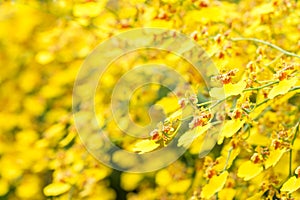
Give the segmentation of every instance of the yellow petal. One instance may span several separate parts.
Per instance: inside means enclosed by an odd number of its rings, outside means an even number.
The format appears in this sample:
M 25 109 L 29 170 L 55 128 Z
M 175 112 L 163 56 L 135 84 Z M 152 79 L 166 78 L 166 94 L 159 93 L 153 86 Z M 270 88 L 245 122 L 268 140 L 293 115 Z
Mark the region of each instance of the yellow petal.
M 53 61 L 54 59 L 54 55 L 51 53 L 47 51 L 40 51 L 36 56 L 35 58 L 38 63 L 44 65 L 49 63 Z
M 126 173 L 122 173 L 121 176 L 121 183 L 120 183 L 122 188 L 127 191 L 131 191 L 137 188 L 139 184 L 140 180 L 141 181 L 143 177 L 144 176 L 140 174 Z
M 64 133 L 65 125 L 63 124 L 54 124 L 45 131 L 44 134 L 46 138 L 61 138 L 65 132 Z
M 0 196 L 2 196 L 6 194 L 9 190 L 9 185 L 7 181 L 3 179 L 0 179 Z
M 212 88 L 210 92 L 209 93 L 211 97 L 211 98 L 220 99 L 224 99 L 225 97 L 225 93 L 224 88 Z
M 68 191 L 71 187 L 69 184 L 65 183 L 52 183 L 50 184 L 45 187 L 43 191 L 46 196 L 56 196 L 64 193 Z
M 189 152 L 192 154 L 199 154 L 200 152 L 199 153 L 200 148 L 199 147 L 203 146 L 206 142 L 205 137 L 206 139 L 206 135 L 204 134 L 201 135 L 195 139 L 194 140 L 190 146 L 189 147 Z
M 280 95 L 287 93 L 297 82 L 298 80 L 295 76 L 294 78 L 288 79 L 286 79 L 280 82 L 279 83 L 278 85 L 272 88 L 268 96 L 271 100 L 272 99 L 277 96 Z
M 161 145 L 154 142 L 156 141 L 150 140 L 143 140 L 135 144 L 135 148 L 134 146 L 133 151 L 139 152 L 141 154 L 149 152 L 155 149 Z
M 157 102 L 155 103 L 155 107 L 156 106 L 160 107 L 161 106 L 167 115 L 168 114 L 174 112 L 178 109 L 179 109 L 179 106 L 178 101 L 176 97 L 165 97 L 163 98 Z
M 214 176 L 214 177 L 210 179 L 208 184 L 204 186 L 202 190 L 201 195 L 202 198 L 206 198 L 208 199 L 212 197 L 215 193 L 220 191 L 224 186 L 227 179 L 228 173 L 229 172 L 225 171 L 223 173 L 218 176 Z
M 246 181 L 247 181 L 253 178 L 263 171 L 263 167 L 261 165 L 257 164 L 255 164 L 251 161 L 246 161 L 239 167 L 238 172 L 238 177 L 242 178 Z
M 17 186 L 16 192 L 17 196 L 21 198 L 19 199 L 32 199 L 35 197 L 36 197 L 40 190 L 40 186 L 41 184 L 40 180 L 38 176 L 30 175 L 26 175 L 21 182 L 21 184 Z
M 59 142 L 59 146 L 62 147 L 66 146 L 75 138 L 76 134 L 75 132 L 69 132 L 68 135 Z
M 221 156 L 217 158 L 218 164 L 217 163 L 214 167 L 215 170 L 220 171 L 224 169 L 224 168 L 226 164 L 226 169 L 230 168 L 233 162 L 239 154 L 240 152 L 240 148 L 235 148 L 230 150 L 231 146 L 230 145 L 226 145 L 228 146 L 223 147 L 221 154 Z M 230 152 L 230 157 L 229 154 L 229 150 Z M 229 155 L 229 159 L 228 157 Z
M 75 4 L 74 8 L 73 9 L 73 15 L 77 17 L 86 17 L 86 16 L 90 17 L 94 17 L 98 16 L 103 9 L 104 5 L 105 5 L 106 1 L 101 1 L 99 2 L 91 2 L 79 4 Z
M 187 180 L 182 180 L 173 182 L 167 186 L 167 191 L 172 194 L 179 193 L 183 193 L 187 191 L 191 184 L 191 179 L 185 179 Z
M 198 137 L 200 136 L 208 130 L 211 126 L 211 124 L 208 124 L 202 127 L 202 126 L 195 127 L 194 129 L 188 131 L 181 136 L 178 141 L 178 146 L 182 146 L 186 148 L 188 148 L 193 141 Z
M 293 177 L 289 178 L 283 185 L 281 189 L 281 191 L 285 191 L 286 192 L 291 193 L 299 189 L 300 187 L 300 179 L 295 177 L 294 175 Z
M 180 109 L 176 111 L 169 115 L 171 116 L 168 117 L 163 121 L 167 122 L 171 122 L 175 121 L 179 119 L 181 119 L 182 115 L 183 114 L 181 109 Z
M 100 168 L 92 168 L 88 169 L 85 169 L 84 172 L 87 177 L 93 177 L 94 180 L 98 181 L 104 179 L 108 174 L 109 173 L 108 170 Z
M 247 140 L 248 143 L 252 145 L 261 146 L 267 146 L 269 143 L 269 138 L 267 136 L 263 135 L 262 134 L 258 132 L 258 128 L 256 126 L 255 128 L 251 128 L 250 131 L 250 135 Z
M 247 84 L 244 80 L 241 80 L 241 81 L 235 84 L 230 83 L 225 85 L 224 85 L 226 97 L 229 96 L 237 95 L 241 94 L 244 89 L 246 88 Z
M 278 162 L 284 153 L 286 151 L 284 150 L 276 149 L 278 150 L 271 151 L 269 156 L 267 160 L 265 162 L 265 167 L 266 169 L 272 166 L 274 167 Z
M 137 163 L 139 162 L 134 154 L 129 154 L 126 152 L 122 150 L 118 150 L 120 151 L 117 151 L 113 154 L 112 159 L 113 162 L 124 168 L 132 168 L 136 166 L 136 162 Z M 124 159 L 125 158 L 127 159 Z
M 272 3 L 266 3 L 268 4 L 264 4 L 260 6 L 258 6 L 251 11 L 251 14 L 254 16 L 258 16 L 263 14 L 267 14 L 275 11 L 274 7 Z
M 218 194 L 219 199 L 222 200 L 233 200 L 236 193 L 236 190 L 231 188 L 225 188 L 221 190 Z
M 167 186 L 171 181 L 172 183 L 172 177 L 168 170 L 164 169 L 162 170 L 161 170 L 156 174 L 155 181 L 158 185 L 163 186 Z
M 256 200 L 261 199 L 261 198 L 263 194 L 261 191 L 260 193 L 256 193 L 256 194 L 246 199 L 247 200 Z
M 224 89 L 222 88 L 212 88 L 210 92 L 209 92 L 211 97 L 214 98 L 218 99 L 222 99 L 224 98 L 224 94 L 225 92 L 225 97 L 233 96 L 241 94 L 245 88 L 246 88 L 247 84 L 244 80 L 241 80 L 241 81 L 235 84 L 229 83 L 224 85 Z
M 221 134 L 221 136 L 228 138 L 231 137 L 242 128 L 242 127 L 245 122 L 243 119 L 242 121 L 238 119 L 237 120 L 233 119 L 235 120 L 230 120 L 226 121 L 223 127 Z
M 204 23 L 204 24 L 210 21 L 216 21 L 214 22 L 222 21 L 225 19 L 226 13 L 223 9 L 220 9 L 220 7 L 210 7 L 202 9 L 190 11 L 185 18 L 186 19 L 186 23 L 195 22 L 193 21 Z

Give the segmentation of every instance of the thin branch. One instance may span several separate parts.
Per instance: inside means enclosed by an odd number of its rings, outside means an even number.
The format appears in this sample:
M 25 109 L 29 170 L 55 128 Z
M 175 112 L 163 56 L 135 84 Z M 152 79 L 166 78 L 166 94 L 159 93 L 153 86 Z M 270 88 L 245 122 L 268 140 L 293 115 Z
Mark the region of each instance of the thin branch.
M 295 57 L 300 58 L 300 55 L 298 55 L 292 52 L 287 51 L 278 46 L 266 41 L 255 38 L 246 38 L 239 37 L 235 38 L 231 38 L 231 41 L 251 41 L 256 43 L 260 43 L 266 45 L 275 49 L 281 52 L 286 55 Z
M 196 105 L 199 107 L 207 105 L 212 103 L 214 101 L 208 101 L 204 102 Z
M 230 149 L 229 148 L 228 153 L 224 167 L 222 171 L 225 171 L 228 165 L 229 160 L 231 155 L 231 153 L 233 149 L 231 146 Z
M 243 92 L 257 90 L 259 90 L 266 87 L 279 83 L 279 81 L 273 81 L 275 82 L 271 82 L 267 84 L 254 88 L 248 88 L 243 90 Z
M 290 92 L 292 91 L 299 90 L 300 88 L 300 86 L 296 86 L 292 88 L 288 91 Z
M 300 121 L 298 121 L 298 122 L 295 127 L 296 127 L 294 136 L 292 140 L 291 144 L 294 145 L 295 140 L 297 137 L 299 131 Z
M 282 53 L 279 55 L 274 59 L 270 62 L 264 65 L 266 66 L 274 73 L 275 72 L 274 69 L 270 68 L 270 65 L 274 64 L 274 63 L 284 55 L 284 53 Z
M 292 149 L 291 147 L 289 154 L 290 152 L 289 156 L 290 154 L 289 159 L 289 177 L 293 176 L 292 175 Z M 294 136 L 291 143 L 292 147 L 293 147 L 295 140 L 297 137 L 299 130 L 299 128 L 300 120 L 295 127 L 295 131 Z

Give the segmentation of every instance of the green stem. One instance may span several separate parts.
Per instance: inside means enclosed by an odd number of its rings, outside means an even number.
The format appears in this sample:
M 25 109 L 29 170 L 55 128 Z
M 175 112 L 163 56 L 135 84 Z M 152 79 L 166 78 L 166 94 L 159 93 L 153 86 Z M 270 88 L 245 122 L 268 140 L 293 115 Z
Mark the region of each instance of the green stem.
M 256 108 L 264 104 L 270 100 L 271 99 L 267 98 L 266 99 L 258 104 L 255 105 L 255 106 L 250 112 L 254 110 Z M 280 81 L 275 81 L 277 82 L 273 82 L 260 87 L 257 87 L 260 89 L 264 87 L 266 87 L 277 83 Z M 299 90 L 300 88 L 300 86 L 297 86 L 292 88 L 287 92 L 296 91 L 294 90 Z M 254 90 L 257 88 L 250 88 Z
M 293 176 L 292 175 L 292 148 L 289 150 L 290 155 L 289 153 L 289 177 Z M 291 143 L 291 146 L 293 147 L 295 141 L 297 137 L 299 131 L 299 127 L 300 121 L 299 121 L 296 126 L 295 133 Z
M 233 149 L 231 146 L 230 149 L 229 148 L 228 153 L 224 167 L 222 171 L 225 171 L 227 167 L 231 154 L 231 153 Z
M 248 88 L 243 90 L 243 92 L 257 90 L 259 90 L 272 85 L 279 83 L 279 81 L 275 81 L 271 82 L 267 84 L 254 88 Z
M 268 97 L 267 99 L 266 99 L 258 104 L 256 104 L 255 108 L 256 108 L 262 105 L 270 100 Z
M 196 105 L 199 107 L 210 104 L 214 101 L 208 101 L 204 102 Z
M 279 81 L 274 81 L 269 83 L 268 83 L 264 85 L 254 88 L 248 88 L 243 90 L 243 92 L 251 91 L 255 90 L 259 90 L 272 85 L 279 83 Z M 217 102 L 209 107 L 209 108 L 205 110 L 207 110 L 211 109 L 215 107 L 224 101 L 234 96 L 229 96 L 220 100 L 217 100 Z M 255 107 L 258 107 L 263 104 L 270 100 L 271 99 L 265 99 L 264 101 L 256 105 Z M 206 104 L 212 103 L 212 101 L 211 101 Z M 291 88 L 294 90 L 295 90 L 296 86 L 295 88 Z M 300 87 L 298 88 L 299 90 L 300 88 Z
M 68 200 L 71 200 L 72 199 L 75 187 L 76 186 L 72 185 L 70 190 L 68 194 Z
M 215 107 L 224 101 L 225 101 L 233 96 L 229 96 L 227 97 L 217 101 L 216 103 L 209 107 L 209 109 L 211 109 Z
M 281 52 L 286 55 L 295 57 L 300 58 L 300 56 L 292 52 L 287 51 L 278 46 L 266 41 L 255 38 L 247 38 L 239 37 L 237 38 L 231 38 L 231 41 L 251 41 L 256 43 L 260 43 L 266 45 L 275 49 Z
M 290 149 L 289 154 L 289 177 L 293 176 L 292 175 L 292 149 Z
M 247 140 L 250 136 L 251 134 L 250 129 L 251 125 L 248 123 L 247 123 L 244 128 L 244 133 L 247 131 L 248 134 L 247 135 L 244 139 L 243 137 L 243 140 Z
M 296 86 L 292 88 L 288 91 L 290 92 L 292 91 L 299 90 L 300 88 L 300 86 Z
M 273 81 L 271 82 L 266 84 L 255 88 L 248 88 L 243 90 L 243 92 L 245 92 L 250 91 L 263 89 L 263 88 L 271 86 L 275 84 L 279 83 L 279 81 Z M 216 103 L 212 105 L 209 109 L 213 108 L 222 102 L 226 100 L 231 97 L 233 96 L 229 96 L 227 97 L 217 101 Z M 265 101 L 268 100 L 270 99 L 266 99 L 266 100 L 260 103 L 260 104 L 256 106 L 259 106 L 261 104 L 265 103 Z M 295 87 L 290 90 L 293 90 L 300 89 L 300 86 L 299 88 Z M 204 102 L 208 104 L 212 102 L 213 101 L 208 101 L 210 102 Z
M 270 65 L 272 65 L 274 63 L 284 55 L 282 52 L 280 55 L 275 58 L 275 59 L 270 62 L 266 64 L 265 65 L 265 66 L 270 67 Z M 275 72 L 274 69 L 270 68 L 269 69 L 274 73 Z
M 296 139 L 299 132 L 299 131 L 300 119 L 296 125 L 296 128 L 294 136 L 292 140 L 291 144 L 294 145 L 295 139 Z

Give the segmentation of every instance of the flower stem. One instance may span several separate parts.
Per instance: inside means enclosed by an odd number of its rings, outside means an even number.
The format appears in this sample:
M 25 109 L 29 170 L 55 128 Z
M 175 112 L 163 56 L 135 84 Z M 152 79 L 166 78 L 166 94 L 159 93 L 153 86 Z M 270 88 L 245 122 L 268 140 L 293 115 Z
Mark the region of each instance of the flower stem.
M 266 45 L 275 49 L 281 52 L 286 55 L 295 57 L 300 58 L 300 55 L 298 55 L 292 52 L 287 51 L 278 46 L 266 41 L 255 38 L 248 38 L 239 37 L 235 38 L 231 38 L 231 41 L 251 41 L 256 43 L 260 43 Z
M 243 90 L 243 92 L 257 90 L 259 90 L 272 85 L 279 83 L 279 81 L 275 81 L 271 82 L 267 84 L 254 88 L 248 88 Z
M 293 176 L 292 175 L 292 148 L 291 148 L 289 152 L 290 153 L 289 156 L 289 177 Z M 295 128 L 296 128 L 295 131 L 295 133 L 291 143 L 291 146 L 293 147 L 295 140 L 297 137 L 299 131 L 299 127 L 300 121 L 298 121 L 298 122 Z
M 300 86 L 296 86 L 292 88 L 288 91 L 290 92 L 291 91 L 299 90 L 300 88 Z
M 229 148 L 226 160 L 224 167 L 222 171 L 225 171 L 227 167 L 231 154 L 231 153 L 233 149 L 231 146 L 230 149 Z

